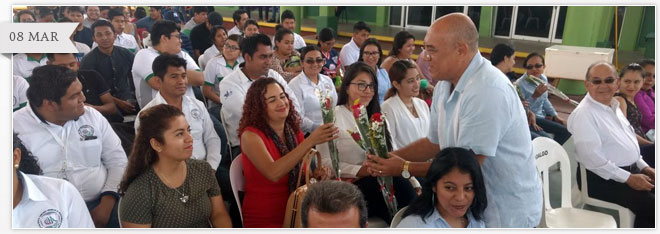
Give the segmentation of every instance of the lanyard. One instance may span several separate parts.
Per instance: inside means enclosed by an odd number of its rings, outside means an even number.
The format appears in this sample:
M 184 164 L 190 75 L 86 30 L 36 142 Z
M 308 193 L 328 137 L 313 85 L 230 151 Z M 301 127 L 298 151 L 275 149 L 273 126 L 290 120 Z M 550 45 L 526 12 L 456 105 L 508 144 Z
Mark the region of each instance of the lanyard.
M 62 164 L 60 172 L 60 177 L 65 180 L 69 180 L 67 178 L 66 170 L 67 168 L 68 148 L 68 144 L 69 128 L 63 126 L 63 130 L 61 135 L 59 138 L 45 123 L 41 123 L 41 124 L 50 134 L 57 143 L 63 148 L 64 154 L 64 159 L 62 162 Z

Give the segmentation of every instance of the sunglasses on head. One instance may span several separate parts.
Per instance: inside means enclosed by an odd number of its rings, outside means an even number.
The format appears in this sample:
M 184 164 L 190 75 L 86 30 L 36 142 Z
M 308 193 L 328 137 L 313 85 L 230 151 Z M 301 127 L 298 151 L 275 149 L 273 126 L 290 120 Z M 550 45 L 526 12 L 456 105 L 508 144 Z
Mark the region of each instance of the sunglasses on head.
M 595 85 L 599 85 L 604 82 L 606 84 L 611 84 L 615 82 L 615 78 L 609 77 L 603 80 L 599 79 L 595 79 L 591 80 L 591 83 Z
M 324 63 L 324 59 L 322 58 L 315 58 L 317 59 L 311 58 L 307 58 L 309 59 L 305 59 L 305 62 L 308 64 L 320 63 Z
M 529 70 L 535 68 L 539 68 L 543 67 L 543 64 L 538 63 L 536 64 L 530 64 L 526 66 L 524 67 Z

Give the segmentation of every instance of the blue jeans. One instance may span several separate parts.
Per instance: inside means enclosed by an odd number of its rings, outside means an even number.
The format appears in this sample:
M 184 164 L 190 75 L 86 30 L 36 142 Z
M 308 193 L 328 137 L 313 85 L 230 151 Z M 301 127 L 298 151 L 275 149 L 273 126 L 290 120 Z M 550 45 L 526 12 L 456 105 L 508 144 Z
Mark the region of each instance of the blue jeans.
M 536 124 L 544 130 L 540 132 L 534 131 L 530 126 L 530 131 L 545 137 L 551 137 L 546 133 L 550 133 L 554 135 L 553 139 L 562 146 L 571 136 L 566 127 L 561 124 L 544 118 L 536 117 Z
M 106 228 L 119 228 L 119 221 L 117 212 L 118 204 L 118 200 L 117 200 L 114 205 L 112 211 L 111 211 L 109 219 L 105 227 Z M 90 212 L 99 205 L 101 200 L 101 195 L 100 197 L 94 200 L 87 202 L 85 202 L 87 207 Z

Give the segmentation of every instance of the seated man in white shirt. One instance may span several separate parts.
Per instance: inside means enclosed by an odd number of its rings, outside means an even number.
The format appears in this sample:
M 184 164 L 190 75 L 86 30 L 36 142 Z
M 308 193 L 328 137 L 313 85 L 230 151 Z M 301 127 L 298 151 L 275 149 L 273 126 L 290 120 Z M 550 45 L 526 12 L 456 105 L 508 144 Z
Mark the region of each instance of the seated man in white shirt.
M 221 112 L 226 122 L 222 123 L 227 127 L 228 138 L 231 148 L 232 158 L 240 152 L 239 141 L 237 131 L 243 110 L 243 105 L 248 88 L 251 86 L 254 80 L 266 77 L 274 78 L 282 85 L 294 104 L 296 111 L 302 116 L 303 110 L 297 99 L 286 82 L 279 73 L 269 68 L 271 59 L 273 52 L 270 39 L 267 35 L 261 34 L 243 39 L 240 45 L 241 53 L 245 62 L 239 65 L 239 68 L 228 75 L 219 83 L 220 96 L 220 100 L 223 105 Z M 311 120 L 307 119 L 303 119 L 303 123 Z
M 302 226 L 305 228 L 366 228 L 368 216 L 366 202 L 362 193 L 356 185 L 344 181 L 324 180 L 309 186 L 309 187 L 302 203 L 301 216 Z
M 228 31 L 228 36 L 231 35 L 235 34 L 242 35 L 245 24 L 245 23 L 249 18 L 247 11 L 243 9 L 235 10 L 232 16 L 235 26 Z
M 64 67 L 52 65 L 47 65 L 34 69 L 30 87 L 27 92 L 29 106 L 17 111 L 13 114 L 14 126 L 14 131 L 20 135 L 26 148 L 36 156 L 45 176 L 64 179 L 72 183 L 80 193 L 85 201 L 96 227 L 118 227 L 117 206 L 118 196 L 116 192 L 127 163 L 127 158 L 119 139 L 108 122 L 98 111 L 84 104 L 85 98 L 82 91 L 82 83 L 78 80 L 75 72 Z
M 345 69 L 352 64 L 357 61 L 360 56 L 360 48 L 365 40 L 369 38 L 371 29 L 365 22 L 361 21 L 355 23 L 353 27 L 353 35 L 351 41 L 343 46 L 338 57 L 341 62 L 342 68 L 345 72 Z
M 296 20 L 293 12 L 289 10 L 285 10 L 281 15 L 281 24 L 283 27 L 292 31 L 294 35 L 294 49 L 299 50 L 303 47 L 307 45 L 306 44 L 303 38 L 297 33 L 296 32 Z
M 654 186 L 655 170 L 642 159 L 636 136 L 630 124 L 619 108 L 619 104 L 613 97 L 618 87 L 617 72 L 613 65 L 606 62 L 597 62 L 587 69 L 586 79 L 584 83 L 588 93 L 568 118 L 568 129 L 573 135 L 577 153 L 576 160 L 586 169 L 589 195 L 594 198 L 615 203 L 630 209 L 635 215 L 634 228 L 654 228 L 655 219 L 654 215 L 655 201 Z M 577 170 L 578 185 L 581 185 L 580 169 Z
M 135 54 L 140 48 L 134 36 L 126 33 L 124 31 L 126 24 L 129 23 L 122 11 L 121 8 L 113 8 L 108 13 L 108 19 L 111 23 L 114 29 L 116 35 L 116 39 L 114 41 L 114 45 L 122 47 L 127 49 Z M 97 46 L 96 40 L 92 47 L 92 49 Z
M 163 53 L 174 54 L 186 60 L 186 72 L 188 80 L 188 86 L 185 94 L 194 98 L 192 86 L 199 86 L 203 85 L 204 81 L 203 75 L 193 58 L 181 50 L 181 43 L 180 34 L 175 23 L 168 20 L 160 20 L 153 24 L 150 35 L 152 46 L 146 49 L 140 50 L 135 56 L 132 68 L 133 80 L 135 87 L 135 95 L 139 105 L 141 108 L 151 101 L 160 88 L 160 83 L 153 79 L 154 74 L 152 70 L 152 63 L 157 56 Z
M 152 101 L 151 101 L 143 108 L 141 112 L 152 106 L 163 104 L 168 104 L 179 108 L 184 114 L 187 121 L 190 126 L 193 139 L 193 158 L 205 161 L 216 171 L 221 160 L 220 149 L 221 143 L 219 138 L 214 129 L 210 116 L 203 103 L 193 97 L 185 95 L 187 87 L 187 82 L 186 61 L 176 55 L 166 54 L 162 54 L 155 58 L 152 67 L 154 73 L 155 81 L 159 82 L 161 88 Z M 135 119 L 135 128 L 136 132 L 140 125 L 139 117 Z

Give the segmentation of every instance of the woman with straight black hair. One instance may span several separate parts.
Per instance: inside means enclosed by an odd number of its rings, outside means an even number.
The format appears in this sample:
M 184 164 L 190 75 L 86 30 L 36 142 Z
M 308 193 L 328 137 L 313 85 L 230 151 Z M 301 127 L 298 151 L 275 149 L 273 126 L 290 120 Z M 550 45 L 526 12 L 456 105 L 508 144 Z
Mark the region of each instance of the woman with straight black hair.
M 486 191 L 481 169 L 474 153 L 464 148 L 452 148 L 444 148 L 434 159 L 428 171 L 423 186 L 422 195 L 416 198 L 408 207 L 404 213 L 402 219 L 397 228 L 484 228 L 483 213 L 487 205 Z

